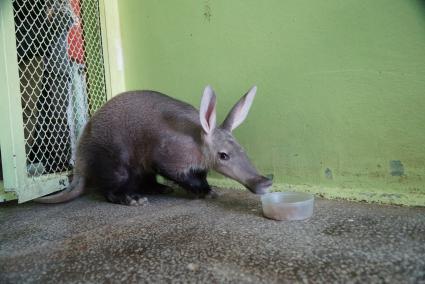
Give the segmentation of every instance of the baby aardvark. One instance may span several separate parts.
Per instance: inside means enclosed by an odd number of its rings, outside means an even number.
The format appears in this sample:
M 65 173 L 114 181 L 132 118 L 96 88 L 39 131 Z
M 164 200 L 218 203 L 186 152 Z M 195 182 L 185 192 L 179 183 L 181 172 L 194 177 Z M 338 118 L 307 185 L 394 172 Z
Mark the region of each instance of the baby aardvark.
M 155 91 L 136 91 L 123 93 L 113 98 L 97 111 L 87 124 L 80 138 L 72 181 L 68 189 L 56 194 L 38 199 L 38 201 L 46 203 L 57 203 L 72 200 L 84 192 L 88 180 L 93 181 L 110 202 L 128 205 L 142 204 L 146 193 L 170 191 L 168 187 L 157 182 L 156 176 L 160 175 L 178 184 L 182 187 L 200 197 L 206 196 L 211 190 L 206 178 L 210 168 L 241 183 L 253 193 L 264 194 L 272 184 L 271 180 L 259 174 L 249 160 L 245 152 L 233 136 L 231 132 L 245 120 L 257 90 L 255 86 L 236 103 L 220 126 L 216 127 L 216 97 L 211 87 L 207 86 L 204 91 L 199 111 L 190 105 Z

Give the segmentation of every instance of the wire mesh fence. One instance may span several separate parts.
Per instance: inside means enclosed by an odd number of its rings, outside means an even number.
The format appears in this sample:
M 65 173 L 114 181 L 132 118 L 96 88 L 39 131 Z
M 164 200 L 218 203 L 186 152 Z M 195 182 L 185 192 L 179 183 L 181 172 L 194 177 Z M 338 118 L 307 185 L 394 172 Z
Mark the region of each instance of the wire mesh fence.
M 98 0 L 13 0 L 17 52 L 18 58 L 20 87 L 26 149 L 27 171 L 29 177 L 37 177 L 47 174 L 55 174 L 69 172 L 72 168 L 74 163 L 77 140 L 89 116 L 97 110 L 106 100 L 105 74 L 101 36 L 101 30 Z

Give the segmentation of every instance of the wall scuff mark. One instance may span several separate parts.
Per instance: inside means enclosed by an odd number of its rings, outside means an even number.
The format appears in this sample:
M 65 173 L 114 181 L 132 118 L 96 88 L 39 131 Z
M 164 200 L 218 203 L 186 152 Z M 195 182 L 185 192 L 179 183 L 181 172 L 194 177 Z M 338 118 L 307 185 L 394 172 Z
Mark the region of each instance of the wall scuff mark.
M 390 172 L 391 176 L 404 176 L 404 167 L 401 161 L 399 160 L 391 160 L 390 163 Z
M 203 14 L 206 20 L 209 22 L 211 21 L 212 14 L 211 11 L 210 1 L 206 0 L 208 1 L 205 1 L 204 9 L 204 13 Z

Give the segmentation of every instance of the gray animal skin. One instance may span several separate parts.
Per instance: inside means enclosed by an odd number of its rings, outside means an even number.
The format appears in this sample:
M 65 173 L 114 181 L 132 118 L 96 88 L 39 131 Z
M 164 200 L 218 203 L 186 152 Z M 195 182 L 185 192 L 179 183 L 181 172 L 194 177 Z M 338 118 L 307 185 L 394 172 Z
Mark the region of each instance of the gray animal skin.
M 87 124 L 79 141 L 73 179 L 68 189 L 56 194 L 40 198 L 36 201 L 47 203 L 57 203 L 72 200 L 83 193 L 89 180 L 102 190 L 107 200 L 114 203 L 129 205 L 143 204 L 146 200 L 145 195 L 149 193 L 160 193 L 169 192 L 170 188 L 157 182 L 156 177 L 160 175 L 169 180 L 173 181 L 198 197 L 203 197 L 213 194 L 206 178 L 210 168 L 239 182 L 255 194 L 264 194 L 272 184 L 271 180 L 259 174 L 250 162 L 245 152 L 232 135 L 232 131 L 243 122 L 247 115 L 256 93 L 256 87 L 251 88 L 234 106 L 221 126 L 216 127 L 216 97 L 211 87 L 207 86 L 204 91 L 199 111 L 190 105 L 155 91 L 135 91 L 123 93 L 113 98 L 97 111 Z

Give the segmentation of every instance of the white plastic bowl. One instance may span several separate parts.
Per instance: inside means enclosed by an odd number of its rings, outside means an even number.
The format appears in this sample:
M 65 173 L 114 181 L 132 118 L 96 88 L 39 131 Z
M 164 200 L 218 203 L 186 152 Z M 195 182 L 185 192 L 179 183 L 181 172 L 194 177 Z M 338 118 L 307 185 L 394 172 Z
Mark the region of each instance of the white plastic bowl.
M 303 220 L 308 218 L 313 215 L 314 203 L 314 196 L 310 194 L 306 193 L 296 192 L 272 192 L 261 196 L 262 205 L 263 211 L 264 216 L 271 219 L 278 220 Z

